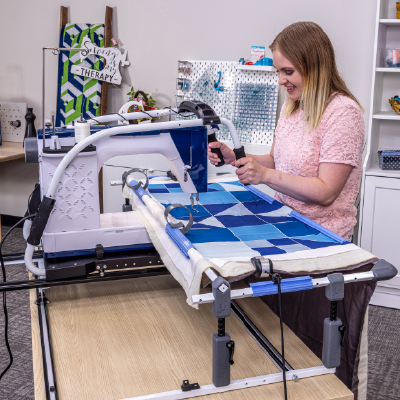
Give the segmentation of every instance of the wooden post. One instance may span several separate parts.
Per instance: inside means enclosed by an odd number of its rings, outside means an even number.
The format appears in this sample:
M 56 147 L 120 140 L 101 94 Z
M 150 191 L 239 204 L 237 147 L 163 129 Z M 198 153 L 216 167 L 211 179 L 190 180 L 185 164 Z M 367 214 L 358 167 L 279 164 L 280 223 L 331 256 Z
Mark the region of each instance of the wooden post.
M 68 23 L 68 7 L 61 6 L 60 9 L 60 20 L 59 37 L 59 41 L 61 37 L 62 28 Z M 58 79 L 57 80 L 57 88 L 56 99 L 58 99 L 59 86 Z M 59 45 L 59 43 L 57 43 L 57 48 Z M 58 71 L 58 76 L 60 72 L 61 71 Z
M 107 6 L 106 9 L 105 19 L 104 36 L 104 47 L 110 47 L 111 41 L 111 32 L 112 22 L 113 8 Z M 108 91 L 108 82 L 102 82 L 101 96 L 100 115 L 104 115 L 107 113 Z M 100 209 L 100 213 L 103 213 L 103 169 L 101 168 L 99 172 L 99 189 Z
M 113 8 L 107 6 L 106 9 L 105 19 L 104 38 L 104 47 L 110 47 L 111 39 L 111 32 L 112 20 Z M 103 115 L 107 114 L 107 110 L 108 88 L 108 83 L 106 82 L 102 82 L 101 96 L 100 115 Z
M 61 31 L 62 27 L 68 23 L 68 7 L 61 6 L 60 9 L 60 33 L 61 35 Z

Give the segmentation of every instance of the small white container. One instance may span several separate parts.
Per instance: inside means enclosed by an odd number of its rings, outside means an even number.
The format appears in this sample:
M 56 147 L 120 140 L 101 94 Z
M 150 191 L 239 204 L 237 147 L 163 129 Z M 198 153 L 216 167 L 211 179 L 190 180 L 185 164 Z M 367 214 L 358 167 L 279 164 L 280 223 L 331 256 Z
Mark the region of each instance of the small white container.
M 190 74 L 192 69 L 193 64 L 187 61 L 178 61 L 178 71 L 179 73 Z
M 181 78 L 177 78 L 177 90 L 183 90 L 184 82 L 185 80 Z

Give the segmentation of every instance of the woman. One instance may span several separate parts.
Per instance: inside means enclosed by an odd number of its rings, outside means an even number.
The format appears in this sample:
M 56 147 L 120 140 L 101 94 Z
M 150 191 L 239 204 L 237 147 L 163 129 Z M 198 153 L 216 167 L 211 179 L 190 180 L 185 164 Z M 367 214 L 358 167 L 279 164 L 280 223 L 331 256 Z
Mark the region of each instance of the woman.
M 266 184 L 276 191 L 275 199 L 350 241 L 356 221 L 356 208 L 354 204 L 359 190 L 362 154 L 365 132 L 361 106 L 341 78 L 336 67 L 334 49 L 327 35 L 317 24 L 310 22 L 299 22 L 289 26 L 278 35 L 270 46 L 273 55 L 274 65 L 278 72 L 280 85 L 284 86 L 289 97 L 284 104 L 276 129 L 271 151 L 269 155 L 256 155 L 246 154 L 246 158 L 236 161 L 233 151 L 220 142 L 209 143 L 209 159 L 213 165 L 220 161 L 210 148 L 220 148 L 225 161 L 237 167 L 236 173 L 243 184 Z

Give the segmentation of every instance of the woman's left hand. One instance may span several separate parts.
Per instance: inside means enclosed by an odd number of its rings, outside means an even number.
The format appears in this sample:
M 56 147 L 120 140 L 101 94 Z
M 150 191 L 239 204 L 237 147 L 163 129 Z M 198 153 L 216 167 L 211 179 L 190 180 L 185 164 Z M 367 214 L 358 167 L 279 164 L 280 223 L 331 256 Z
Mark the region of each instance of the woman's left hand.
M 236 172 L 242 184 L 256 184 L 265 183 L 267 179 L 268 169 L 257 163 L 254 159 L 249 157 L 245 157 L 235 161 L 230 164 L 238 168 Z

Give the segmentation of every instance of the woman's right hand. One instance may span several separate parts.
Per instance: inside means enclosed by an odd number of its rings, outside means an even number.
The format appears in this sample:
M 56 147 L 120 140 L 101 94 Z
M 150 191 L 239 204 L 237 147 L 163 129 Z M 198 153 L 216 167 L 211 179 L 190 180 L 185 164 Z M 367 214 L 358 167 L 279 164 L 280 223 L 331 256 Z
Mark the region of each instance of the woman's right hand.
M 208 157 L 211 164 L 215 165 L 219 163 L 221 161 L 217 154 L 211 152 L 212 147 L 213 148 L 220 149 L 223 157 L 226 164 L 230 164 L 236 160 L 235 153 L 228 146 L 221 142 L 215 141 L 217 142 L 212 142 L 208 143 Z

